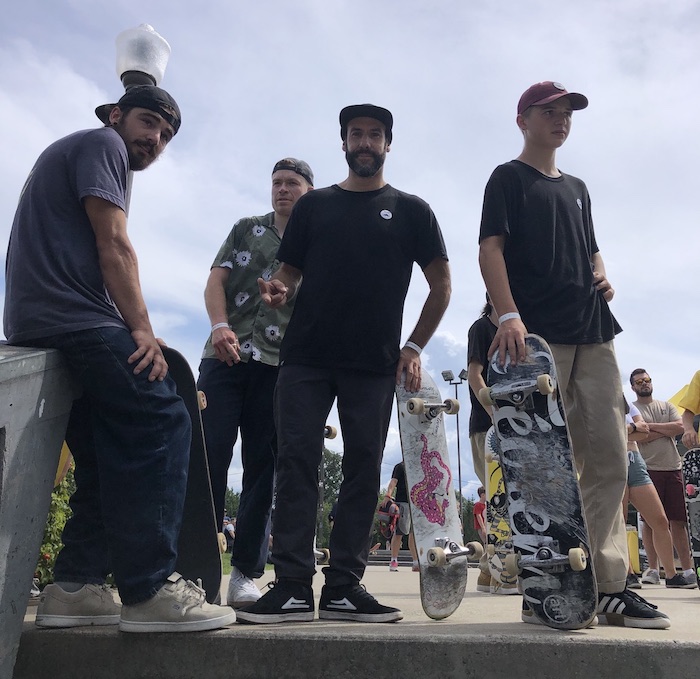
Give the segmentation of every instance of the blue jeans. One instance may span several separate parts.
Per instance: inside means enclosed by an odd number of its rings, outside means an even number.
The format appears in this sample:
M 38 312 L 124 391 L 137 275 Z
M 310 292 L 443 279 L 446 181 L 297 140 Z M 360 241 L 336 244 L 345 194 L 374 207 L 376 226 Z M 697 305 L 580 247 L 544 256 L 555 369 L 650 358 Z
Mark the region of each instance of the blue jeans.
M 216 515 L 219 521 L 223 520 L 228 471 L 239 430 L 241 435 L 243 476 L 231 561 L 245 576 L 258 579 L 264 572 L 267 557 L 270 531 L 270 518 L 274 487 L 276 448 L 276 439 L 273 412 L 273 397 L 278 371 L 277 367 L 251 360 L 230 366 L 216 359 L 207 358 L 201 361 L 197 387 L 206 394 L 207 406 L 202 415 Z
M 76 490 L 70 501 L 72 516 L 66 525 L 62 538 L 64 545 L 55 564 L 55 580 L 100 585 L 113 572 L 123 604 L 131 605 L 151 598 L 175 569 L 178 538 L 186 489 L 191 431 L 190 417 L 169 376 L 162 382 L 148 382 L 148 369 L 136 376 L 127 360 L 136 347 L 128 329 L 108 326 L 33 340 L 33 346 L 59 349 L 64 355 L 76 380 L 83 387 L 83 396 L 73 404 L 66 439 L 75 460 Z

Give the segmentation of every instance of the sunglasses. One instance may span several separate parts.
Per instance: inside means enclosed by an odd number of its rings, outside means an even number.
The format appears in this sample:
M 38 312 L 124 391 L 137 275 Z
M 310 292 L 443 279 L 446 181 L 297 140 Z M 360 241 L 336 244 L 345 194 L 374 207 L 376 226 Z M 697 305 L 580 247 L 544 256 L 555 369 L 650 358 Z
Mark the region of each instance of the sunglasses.
M 652 382 L 651 378 L 639 378 L 641 379 L 636 379 L 634 382 L 635 385 L 638 386 L 642 384 L 648 384 Z

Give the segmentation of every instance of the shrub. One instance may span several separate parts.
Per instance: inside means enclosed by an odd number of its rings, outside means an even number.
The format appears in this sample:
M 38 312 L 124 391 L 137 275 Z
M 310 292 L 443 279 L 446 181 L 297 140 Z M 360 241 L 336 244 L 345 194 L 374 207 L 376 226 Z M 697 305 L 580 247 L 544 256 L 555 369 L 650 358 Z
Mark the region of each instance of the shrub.
M 63 546 L 61 539 L 63 529 L 71 513 L 68 501 L 75 488 L 72 463 L 65 478 L 52 492 L 51 503 L 38 560 L 35 576 L 39 581 L 39 587 L 43 588 L 54 581 L 54 566 L 56 557 Z

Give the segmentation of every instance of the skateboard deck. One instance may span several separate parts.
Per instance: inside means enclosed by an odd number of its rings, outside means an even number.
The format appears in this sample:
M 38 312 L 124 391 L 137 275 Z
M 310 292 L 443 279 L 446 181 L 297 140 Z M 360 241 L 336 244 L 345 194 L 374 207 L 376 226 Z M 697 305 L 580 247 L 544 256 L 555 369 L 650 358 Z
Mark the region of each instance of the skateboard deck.
M 525 337 L 527 358 L 513 367 L 508 356 L 504 366 L 499 366 L 497 353 L 489 362 L 486 387 L 479 400 L 492 403 L 495 429 L 498 435 L 499 459 L 503 472 L 514 553 L 506 557 L 506 568 L 510 574 L 518 574 L 520 587 L 526 602 L 539 620 L 551 627 L 561 629 L 578 629 L 587 627 L 596 615 L 598 599 L 596 581 L 590 556 L 590 543 L 562 404 L 558 393 L 556 371 L 551 351 L 543 338 L 530 334 Z
M 467 555 L 479 560 L 481 553 L 481 544 L 473 543 L 464 548 L 461 524 L 453 485 L 443 421 L 443 412 L 456 413 L 459 406 L 457 401 L 449 399 L 443 401 L 433 379 L 423 370 L 421 390 L 417 392 L 406 391 L 403 377 L 396 391 L 400 438 L 405 469 L 413 531 L 419 559 L 421 604 L 426 614 L 433 619 L 442 619 L 452 614 L 459 606 L 464 596 L 467 579 Z
M 682 468 L 686 494 L 686 504 L 693 560 L 696 577 L 700 587 L 700 448 L 687 450 L 683 458 Z
M 498 437 L 492 426 L 487 432 L 485 444 L 486 459 L 487 503 L 486 515 L 487 539 L 486 551 L 488 568 L 492 578 L 502 584 L 511 586 L 517 584 L 517 576 L 509 573 L 505 567 L 505 562 L 508 555 L 513 553 L 512 535 L 508 521 L 507 506 L 507 498 L 501 466 L 496 459 L 498 455 Z
M 183 520 L 178 543 L 178 556 L 175 569 L 185 578 L 194 581 L 201 579 L 208 603 L 219 603 L 222 574 L 222 541 L 225 552 L 225 537 L 219 531 L 219 523 L 224 518 L 215 516 L 207 455 L 202 426 L 200 409 L 205 407 L 204 397 L 198 392 L 189 364 L 182 354 L 169 347 L 162 350 L 168 364 L 170 376 L 175 382 L 178 395 L 182 398 L 192 421 L 192 433 L 187 487 L 183 515 Z

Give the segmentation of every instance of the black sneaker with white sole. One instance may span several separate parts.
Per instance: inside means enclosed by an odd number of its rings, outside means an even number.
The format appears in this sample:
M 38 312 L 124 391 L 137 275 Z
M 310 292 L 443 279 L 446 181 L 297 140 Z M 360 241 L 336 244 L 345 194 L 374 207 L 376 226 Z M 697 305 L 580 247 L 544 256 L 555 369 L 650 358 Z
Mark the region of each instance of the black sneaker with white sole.
M 236 617 L 237 622 L 253 624 L 258 624 L 292 622 L 310 622 L 314 620 L 314 603 L 312 587 L 302 582 L 287 580 L 280 580 L 269 584 L 269 590 L 254 603 L 240 610 Z
M 600 623 L 618 626 L 651 629 L 665 629 L 670 627 L 670 621 L 664 613 L 658 611 L 658 607 L 648 602 L 639 595 L 628 589 L 619 593 L 611 594 L 600 593 L 599 597 L 598 618 Z
M 382 605 L 370 594 L 366 590 L 362 584 L 331 587 L 327 585 L 323 587 L 319 607 L 319 618 L 329 620 L 345 620 L 361 622 L 373 622 L 380 623 L 393 622 L 403 619 L 403 614 L 399 609 Z

